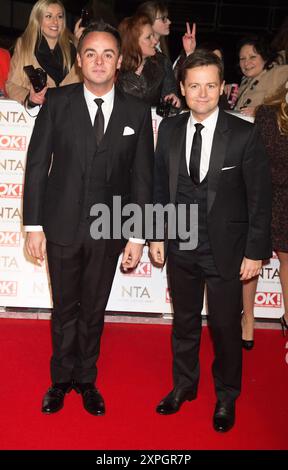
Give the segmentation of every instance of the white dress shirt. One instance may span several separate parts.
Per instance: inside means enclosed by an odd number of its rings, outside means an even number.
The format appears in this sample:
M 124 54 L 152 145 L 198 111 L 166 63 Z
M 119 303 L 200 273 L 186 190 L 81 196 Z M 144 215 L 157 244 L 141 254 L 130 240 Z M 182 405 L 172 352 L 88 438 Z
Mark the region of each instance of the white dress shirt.
M 100 97 L 95 95 L 88 90 L 84 84 L 84 96 L 88 109 L 91 121 L 93 126 L 98 107 L 94 100 L 100 98 L 104 101 L 101 106 L 104 117 L 104 134 L 106 130 L 113 108 L 114 99 L 115 93 L 115 89 L 114 84 L 110 91 L 106 94 Z
M 209 167 L 212 145 L 215 130 L 219 112 L 219 107 L 207 118 L 200 122 L 204 127 L 201 132 L 202 140 L 201 154 L 200 167 L 200 182 L 204 179 L 208 171 Z M 190 116 L 187 123 L 186 142 L 186 159 L 188 174 L 190 174 L 189 169 L 189 165 L 191 149 L 194 134 L 196 130 L 195 125 L 198 121 L 194 117 L 191 111 Z

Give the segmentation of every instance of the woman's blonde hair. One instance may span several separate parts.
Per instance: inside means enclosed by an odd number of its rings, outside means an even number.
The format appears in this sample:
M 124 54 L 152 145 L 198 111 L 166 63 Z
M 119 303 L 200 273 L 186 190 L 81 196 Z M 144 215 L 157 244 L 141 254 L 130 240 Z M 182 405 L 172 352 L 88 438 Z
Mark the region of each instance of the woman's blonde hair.
M 274 106 L 276 114 L 278 126 L 281 133 L 288 136 L 288 80 L 287 83 L 282 85 L 273 95 L 265 99 L 263 105 Z
M 63 28 L 59 36 L 58 43 L 61 49 L 63 56 L 63 68 L 69 71 L 73 65 L 71 62 L 71 40 L 73 43 L 73 36 L 66 27 L 66 15 L 64 6 L 60 0 L 39 0 L 33 7 L 31 11 L 28 24 L 21 38 L 21 52 L 20 59 L 22 62 L 21 71 L 23 70 L 23 66 L 28 65 L 34 53 L 36 44 L 42 36 L 41 25 L 44 15 L 48 7 L 52 4 L 59 5 L 63 13 Z

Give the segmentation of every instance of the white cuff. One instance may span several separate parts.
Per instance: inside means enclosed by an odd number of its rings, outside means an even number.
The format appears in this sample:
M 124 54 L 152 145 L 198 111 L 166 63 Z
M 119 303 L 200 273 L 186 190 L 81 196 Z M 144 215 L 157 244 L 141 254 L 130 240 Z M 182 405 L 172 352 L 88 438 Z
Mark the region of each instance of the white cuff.
M 39 225 L 31 225 L 33 226 L 28 225 L 23 227 L 25 232 L 38 232 L 43 231 L 43 227 Z
M 145 239 L 133 238 L 129 238 L 129 241 L 133 243 L 143 244 L 144 245 L 145 243 Z

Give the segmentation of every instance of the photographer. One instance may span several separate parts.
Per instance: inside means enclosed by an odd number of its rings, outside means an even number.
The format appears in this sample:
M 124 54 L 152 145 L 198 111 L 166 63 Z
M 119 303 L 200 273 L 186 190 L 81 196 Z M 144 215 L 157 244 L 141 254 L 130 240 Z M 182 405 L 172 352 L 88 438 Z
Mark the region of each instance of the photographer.
M 58 0 L 39 0 L 32 9 L 30 16 L 28 25 L 22 36 L 17 40 L 14 53 L 12 58 L 6 87 L 9 98 L 13 99 L 30 108 L 44 104 L 46 92 L 48 88 L 61 86 L 81 81 L 80 72 L 76 70 L 75 66 L 76 50 L 73 41 L 73 36 L 66 27 L 65 9 L 62 3 Z M 32 65 L 36 68 L 42 68 L 47 74 L 47 84 L 43 78 L 35 89 L 40 91 L 35 91 L 28 76 L 23 69 L 23 67 Z

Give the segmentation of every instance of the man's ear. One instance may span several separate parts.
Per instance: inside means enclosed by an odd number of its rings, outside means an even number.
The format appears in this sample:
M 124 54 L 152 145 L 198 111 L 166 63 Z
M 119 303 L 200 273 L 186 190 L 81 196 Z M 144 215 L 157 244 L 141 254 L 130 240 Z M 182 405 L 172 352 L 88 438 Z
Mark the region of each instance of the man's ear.
M 220 95 L 222 95 L 224 91 L 225 84 L 225 80 L 224 79 L 220 87 Z
M 180 87 L 182 96 L 185 96 L 185 89 L 183 84 L 181 80 L 180 83 Z
M 121 54 L 118 59 L 117 65 L 117 69 L 120 69 L 122 63 L 123 57 L 123 55 Z
M 79 53 L 77 53 L 77 63 L 80 68 L 81 68 L 81 63 L 82 65 L 81 58 L 81 57 Z

